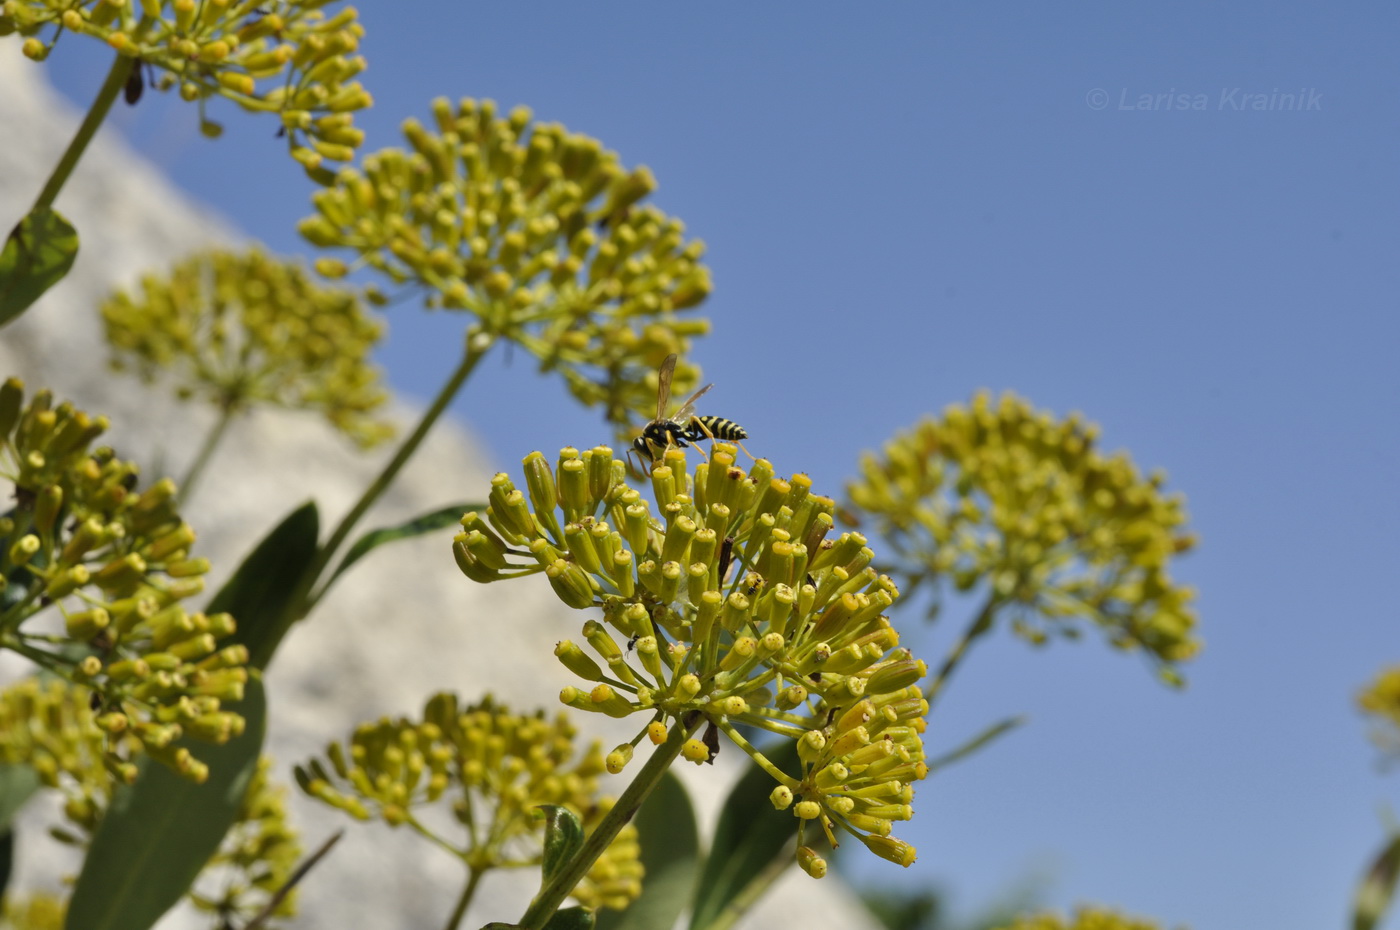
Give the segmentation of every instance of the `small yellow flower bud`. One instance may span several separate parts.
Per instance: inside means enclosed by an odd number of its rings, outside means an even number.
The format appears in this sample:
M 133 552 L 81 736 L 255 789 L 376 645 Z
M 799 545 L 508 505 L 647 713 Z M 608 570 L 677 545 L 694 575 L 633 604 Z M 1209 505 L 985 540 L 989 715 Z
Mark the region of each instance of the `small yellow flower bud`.
M 633 755 L 633 746 L 625 743 L 618 746 L 606 756 L 606 763 L 607 771 L 611 774 L 619 774 L 630 761 Z
M 796 857 L 799 865 L 810 877 L 818 879 L 823 878 L 827 872 L 827 861 L 818 855 L 816 851 L 806 846 L 798 847 Z

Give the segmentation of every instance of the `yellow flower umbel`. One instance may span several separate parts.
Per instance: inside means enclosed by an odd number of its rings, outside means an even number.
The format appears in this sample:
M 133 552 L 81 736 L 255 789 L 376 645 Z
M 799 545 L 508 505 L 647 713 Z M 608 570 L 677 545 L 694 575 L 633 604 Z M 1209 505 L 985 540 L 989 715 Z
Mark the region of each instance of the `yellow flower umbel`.
M 326 763 L 316 758 L 296 769 L 297 782 L 306 793 L 361 820 L 377 818 L 392 826 L 407 825 L 460 856 L 475 878 L 489 869 L 539 865 L 545 826 L 535 809 L 541 805 L 563 805 L 579 816 L 585 833 L 590 833 L 611 807 L 614 799 L 598 795 L 598 776 L 605 770 L 600 746 L 595 742 L 575 761 L 575 729 L 563 713 L 551 722 L 541 713 L 517 715 L 488 698 L 479 704 L 461 708 L 455 695 L 441 692 L 427 700 L 421 722 L 403 718 L 363 724 L 354 731 L 347 747 L 338 742 L 328 745 Z M 623 909 L 640 894 L 642 872 L 635 826 L 626 827 L 572 893 L 584 907 Z M 462 846 L 434 831 L 428 806 L 450 800 L 452 813 L 468 834 Z
M 389 425 L 370 416 L 388 397 L 370 355 L 383 330 L 351 291 L 317 285 L 295 264 L 283 262 L 254 249 L 242 254 L 215 251 L 191 257 L 175 266 L 168 276 L 146 275 L 139 294 L 115 293 L 101 308 L 115 369 L 133 369 L 147 382 L 164 375 L 182 398 L 199 397 L 231 415 L 260 404 L 315 411 L 364 448 L 390 436 Z
M 5 0 L 0 6 L 0 35 L 24 35 L 24 54 L 38 61 L 47 57 L 61 33 L 70 32 L 98 38 L 135 63 L 131 87 L 141 87 L 143 65 L 163 72 L 154 85 L 161 91 L 177 86 L 182 99 L 203 102 L 219 95 L 250 111 L 279 113 L 294 158 L 320 183 L 333 177 L 323 161 L 350 161 L 364 134 L 353 126 L 353 112 L 371 106 L 371 97 L 354 78 L 367 67 L 364 58 L 355 54 L 364 31 L 352 6 L 327 17 L 323 11 L 329 0 Z M 202 124 L 206 134 L 217 135 L 221 127 L 205 119 Z
M 852 521 L 867 517 L 897 555 L 889 569 L 908 586 L 949 581 L 962 592 L 984 586 L 991 606 L 1012 614 L 1015 631 L 1035 643 L 1043 642 L 1050 633 L 1077 636 L 1076 617 L 1100 626 L 1117 648 L 1145 650 L 1168 682 L 1178 680 L 1174 666 L 1193 657 L 1199 649 L 1191 589 L 1173 583 L 1168 572 L 1171 559 L 1195 546 L 1195 538 L 1183 530 L 1186 519 L 1181 496 L 1163 494 L 1164 475 L 1156 472 L 1145 480 L 1125 453 L 1104 456 L 1096 447 L 1097 429 L 1074 416 L 1060 421 L 1008 393 L 996 404 L 984 393 L 975 396 L 970 408 L 955 405 L 889 442 L 880 454 L 866 454 L 859 479 L 848 485 Z
M 627 169 L 597 141 L 554 124 L 532 124 L 530 110 L 520 108 L 501 118 L 493 102 L 464 99 L 455 107 L 441 98 L 433 103 L 433 128 L 410 119 L 403 128 L 412 150 L 387 149 L 364 158 L 363 170 L 343 169 L 331 187 L 314 195 L 317 214 L 300 223 L 301 234 L 318 247 L 351 250 L 356 263 L 379 270 L 395 284 L 426 288 L 428 305 L 472 313 L 481 333 L 516 343 L 539 358 L 542 369 L 560 371 L 577 398 L 586 405 L 602 405 L 611 423 L 626 423 L 630 412 L 654 409 L 656 368 L 669 353 L 684 353 L 690 336 L 706 333 L 709 321 L 679 315 L 703 302 L 711 288 L 708 269 L 701 265 L 702 243 L 685 241 L 682 223 L 641 202 L 656 186 L 647 168 Z M 317 266 L 331 276 L 346 273 L 345 263 L 325 258 Z M 677 372 L 677 393 L 695 383 L 690 369 Z
M 110 735 L 101 727 L 90 705 L 90 689 L 55 679 L 28 678 L 0 692 L 0 764 L 31 767 L 44 786 L 59 791 L 64 799 L 63 811 L 70 828 L 54 827 L 49 831 L 59 841 L 86 848 L 109 806 L 117 783 L 103 759 Z M 267 781 L 270 760 L 263 756 L 245 795 L 237 818 L 189 895 L 197 907 L 226 916 L 248 917 L 259 911 L 288 880 L 301 853 L 297 835 L 286 822 L 285 789 Z M 295 914 L 294 891 L 276 910 L 278 917 Z
M 1370 717 L 1372 725 L 1371 737 L 1376 746 L 1390 756 L 1400 757 L 1400 665 L 1383 669 L 1373 682 L 1357 695 L 1357 704 L 1361 711 Z
M 858 533 L 829 540 L 834 501 L 812 494 L 808 477 L 776 478 L 771 463 L 759 458 L 748 472 L 735 466 L 735 447 L 721 443 L 691 474 L 683 449 L 668 449 L 650 474 L 655 506 L 625 482 L 625 466 L 608 447 L 563 450 L 554 469 L 539 452 L 524 459 L 526 491 L 518 490 L 504 473 L 493 478 L 487 513 L 467 513 L 453 547 L 460 569 L 476 582 L 543 572 L 563 602 L 577 609 L 601 607 L 602 617 L 584 622 L 582 635 L 593 655 L 571 640 L 557 643 L 555 655 L 589 685 L 565 688 L 560 699 L 571 707 L 614 716 L 647 715 L 651 724 L 606 757 L 610 771 L 621 771 L 644 736 L 660 744 L 673 720 L 695 734 L 704 721 L 708 731 L 684 744 L 680 754 L 694 762 L 709 761 L 721 730 L 776 779 L 773 805 L 819 827 L 834 847 L 837 827 L 856 836 L 877 854 L 907 867 L 915 849 L 889 835 L 893 823 L 911 817 L 912 784 L 927 774 L 921 737 L 927 705 L 917 684 L 927 670 L 900 642 L 885 613 L 898 595 L 894 583 L 871 568 L 874 555 Z M 760 728 L 795 742 L 801 771 L 785 772 L 743 738 L 736 724 Z M 805 845 L 797 861 L 818 878 L 827 864 Z
M 1090 907 L 1082 907 L 1077 909 L 1072 918 L 1067 919 L 1055 913 L 1046 913 L 1020 916 L 1010 923 L 998 926 L 995 930 L 1162 930 L 1162 925 L 1154 921 L 1127 917 L 1105 909 Z
M 14 506 L 0 520 L 0 648 L 11 649 L 65 678 L 93 689 L 97 724 L 108 736 L 107 766 L 121 779 L 134 778 L 135 768 L 120 751 L 137 743 L 145 752 L 189 779 L 203 782 L 208 768 L 176 742 L 182 735 L 219 744 L 243 732 L 244 718 L 222 709 L 222 702 L 241 700 L 247 676 L 247 649 L 241 645 L 219 649 L 216 642 L 234 631 L 230 615 L 187 612 L 180 602 L 201 592 L 208 561 L 190 556 L 195 534 L 174 510 L 175 484 L 167 479 L 139 492 L 137 466 L 117 459 L 110 448 L 88 449 L 108 424 L 64 404 L 54 407 L 49 392 L 41 391 L 25 405 L 22 382 L 12 378 L 0 386 L 0 475 L 12 483 Z M 52 606 L 62 622 L 35 630 L 32 621 Z

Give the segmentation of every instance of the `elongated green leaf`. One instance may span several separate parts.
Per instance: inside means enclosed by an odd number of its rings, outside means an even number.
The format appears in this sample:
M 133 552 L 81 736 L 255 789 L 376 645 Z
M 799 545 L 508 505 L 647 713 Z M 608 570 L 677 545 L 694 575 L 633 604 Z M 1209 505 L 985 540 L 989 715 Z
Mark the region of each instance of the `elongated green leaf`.
M 460 503 L 451 505 L 423 514 L 397 526 L 372 530 L 361 537 L 347 550 L 346 554 L 327 583 L 327 587 L 353 564 L 373 549 L 381 545 L 398 540 L 411 538 L 441 529 L 457 523 L 464 513 L 475 510 L 485 510 L 486 505 L 479 503 Z
M 1369 867 L 1355 894 L 1353 916 L 1353 930 L 1372 930 L 1385 915 L 1391 904 L 1400 872 L 1400 832 L 1391 837 Z
M 984 747 L 997 738 L 1023 725 L 1028 720 L 1024 715 L 1005 719 L 993 725 L 955 749 L 927 762 L 929 773 L 960 761 Z
M 234 635 L 224 644 L 241 643 L 249 648 L 251 665 L 263 669 L 271 657 L 281 633 L 281 620 L 298 583 L 315 557 L 319 532 L 319 517 L 315 502 L 308 502 L 292 512 L 260 542 L 244 560 L 235 573 L 210 602 L 207 612 L 229 612 L 238 623 Z
M 542 886 L 548 884 L 581 848 L 584 839 L 582 826 L 577 815 L 561 805 L 540 805 L 537 809 L 543 812 L 546 823 L 542 865 Z
M 39 780 L 37 774 L 28 765 L 0 765 L 0 830 L 7 826 L 13 816 L 39 788 Z
M 704 930 L 719 918 L 727 907 L 783 855 L 791 855 L 788 846 L 797 831 L 797 820 L 791 811 L 777 811 L 768 798 L 776 785 L 773 777 L 752 763 L 725 802 L 711 848 L 702 869 L 690 925 L 693 930 Z M 782 770 L 794 776 L 801 771 L 794 741 L 784 741 L 763 754 Z
M 597 930 L 650 930 L 673 927 L 678 917 L 689 905 L 698 867 L 699 851 L 698 834 L 693 807 L 684 786 L 674 774 L 668 772 L 649 796 L 634 821 L 638 829 L 644 875 L 642 895 L 624 911 L 600 910 L 597 914 Z
M 46 208 L 37 208 L 24 217 L 10 233 L 0 254 L 0 327 L 18 316 L 68 272 L 78 252 L 78 239 L 75 229 L 56 211 Z
M 158 763 L 143 759 L 136 784 L 119 788 L 94 837 L 70 902 L 65 927 L 69 930 L 145 930 L 154 924 L 189 888 L 233 822 L 256 767 L 265 734 L 265 696 L 261 681 L 256 675 L 247 684 L 244 700 L 229 707 L 246 717 L 247 725 L 243 735 L 221 746 L 191 743 L 191 750 L 210 767 L 209 777 L 202 786 L 186 781 Z
M 579 906 L 574 906 L 557 910 L 545 926 L 545 930 L 594 930 L 595 924 L 595 917 L 593 912 L 586 908 Z

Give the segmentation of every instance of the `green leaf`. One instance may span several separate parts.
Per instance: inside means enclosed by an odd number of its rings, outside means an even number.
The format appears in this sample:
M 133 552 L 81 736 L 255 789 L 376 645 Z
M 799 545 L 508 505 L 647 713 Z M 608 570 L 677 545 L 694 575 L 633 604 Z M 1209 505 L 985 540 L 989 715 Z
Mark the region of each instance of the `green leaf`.
M 0 829 L 8 826 L 13 816 L 39 788 L 40 783 L 37 775 L 33 769 L 27 765 L 0 765 Z
M 76 231 L 57 211 L 41 207 L 32 211 L 11 231 L 0 254 L 0 327 L 17 317 L 51 287 L 65 276 L 76 258 L 79 246 Z
M 1400 832 L 1392 835 L 1370 866 L 1355 893 L 1352 930 L 1372 930 L 1384 916 L 1391 903 L 1400 871 Z
M 14 830 L 10 827 L 0 827 L 0 901 L 4 900 L 5 893 L 12 870 L 15 838 Z
M 751 765 L 725 801 L 710 851 L 702 870 L 690 926 L 692 930 L 704 930 L 719 919 L 724 911 L 771 867 L 778 867 L 778 857 L 791 854 L 789 845 L 796 833 L 798 821 L 791 811 L 776 811 L 768 797 L 777 784 L 772 776 L 755 764 Z M 770 762 L 793 776 L 801 770 L 795 742 L 786 739 L 771 750 L 762 750 Z
M 197 786 L 147 758 L 140 762 L 141 771 L 135 784 L 119 788 L 92 841 L 70 902 L 65 927 L 71 930 L 146 930 L 185 894 L 234 821 L 256 767 L 264 738 L 266 718 L 265 695 L 260 678 L 255 676 L 247 683 L 244 700 L 230 707 L 248 720 L 244 734 L 223 745 L 191 744 L 192 751 L 210 767 L 207 782 Z
M 1028 720 L 1024 715 L 1005 719 L 991 726 L 954 750 L 927 762 L 929 773 L 955 763 L 976 752 L 997 738 L 1023 725 Z
M 557 910 L 546 924 L 544 930 L 592 930 L 595 926 L 595 917 L 592 911 L 579 905 Z
M 569 862 L 582 846 L 584 837 L 580 820 L 571 810 L 559 805 L 539 805 L 536 809 L 543 812 L 546 824 L 542 868 L 542 886 L 548 884 Z
M 400 525 L 373 530 L 360 537 L 350 548 L 326 584 L 326 588 L 353 564 L 373 549 L 386 543 L 426 534 L 458 523 L 464 513 L 475 510 L 486 510 L 486 504 L 468 502 L 450 505 L 414 518 Z
M 634 821 L 638 829 L 645 874 L 642 895 L 624 911 L 600 910 L 597 915 L 597 927 L 601 930 L 650 930 L 674 927 L 677 917 L 688 907 L 698 867 L 699 851 L 698 833 L 693 807 L 684 786 L 674 774 L 667 772 L 646 800 Z
M 265 668 L 284 630 L 282 618 L 297 587 L 316 555 L 319 531 L 319 517 L 315 502 L 308 502 L 292 512 L 258 544 L 214 597 L 206 609 L 208 613 L 229 612 L 235 619 L 238 627 L 232 637 L 220 645 L 241 643 L 249 647 L 250 664 L 257 668 Z

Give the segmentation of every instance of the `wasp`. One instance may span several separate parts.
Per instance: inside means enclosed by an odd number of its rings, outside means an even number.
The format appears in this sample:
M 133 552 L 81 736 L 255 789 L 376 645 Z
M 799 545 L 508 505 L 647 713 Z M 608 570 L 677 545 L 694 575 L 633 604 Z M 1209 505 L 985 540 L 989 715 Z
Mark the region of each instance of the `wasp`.
M 666 412 L 670 397 L 670 388 L 678 356 L 674 353 L 667 356 L 658 370 L 657 416 L 644 427 L 641 434 L 633 441 L 632 449 L 644 462 L 652 461 L 669 447 L 684 448 L 693 443 L 708 439 L 737 442 L 748 437 L 746 431 L 732 420 L 714 416 L 698 416 L 694 414 L 694 407 L 697 400 L 712 388 L 714 384 L 707 384 L 691 395 L 673 416 L 667 417 Z

